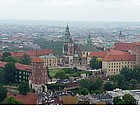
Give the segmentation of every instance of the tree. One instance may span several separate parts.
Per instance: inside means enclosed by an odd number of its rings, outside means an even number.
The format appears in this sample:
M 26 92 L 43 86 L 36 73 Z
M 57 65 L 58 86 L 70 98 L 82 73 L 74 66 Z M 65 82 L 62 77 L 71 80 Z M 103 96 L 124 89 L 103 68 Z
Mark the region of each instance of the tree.
M 81 95 L 88 95 L 89 91 L 85 88 L 81 88 L 79 92 Z
M 80 85 L 83 89 L 84 88 L 88 89 L 90 85 L 90 81 L 85 79 L 84 79 L 80 81 Z
M 11 56 L 7 56 L 9 57 L 5 58 L 5 62 L 11 62 L 16 63 L 17 61 L 17 59 Z
M 124 94 L 126 95 L 122 96 L 122 98 L 120 97 L 119 96 L 114 98 L 113 101 L 114 105 L 136 105 L 137 103 L 135 99 L 132 95 L 128 94 Z
M 137 80 L 133 79 L 131 79 L 130 82 L 132 85 L 132 89 L 134 90 L 137 86 L 137 82 L 138 84 Z
M 30 87 L 29 89 L 29 84 L 25 82 L 21 82 L 18 88 L 18 89 L 20 93 L 20 94 L 25 95 L 27 95 L 28 91 L 29 93 Z
M 108 91 L 112 91 L 114 88 L 113 84 L 112 84 L 109 82 L 108 82 L 104 84 L 104 90 Z
M 4 73 L 3 69 L 0 69 L 0 82 L 2 85 L 5 81 L 4 77 Z
M 133 96 L 129 94 L 125 94 L 122 98 L 124 102 L 125 105 L 136 105 L 136 100 Z
M 113 100 L 113 104 L 116 105 L 123 105 L 124 103 L 122 99 L 120 98 L 122 97 L 117 96 L 119 97 L 115 97 Z
M 21 60 L 22 64 L 29 65 L 31 64 L 31 59 L 29 55 L 24 54 L 22 59 Z
M 2 56 L 2 61 L 5 61 L 6 59 L 7 58 L 12 55 L 11 54 L 10 52 L 4 52 Z
M 63 79 L 61 80 L 65 79 L 68 79 L 68 76 L 64 73 L 66 72 L 59 72 L 57 73 L 56 73 L 54 77 L 58 79 Z
M 111 75 L 109 79 L 111 80 L 109 81 L 112 81 L 115 86 L 118 82 L 118 75 Z
M 119 74 L 118 77 L 118 81 L 117 86 L 118 84 L 119 88 L 126 89 L 126 80 L 124 75 L 123 74 Z
M 8 97 L 4 100 L 3 104 L 8 105 L 22 105 L 23 103 L 19 101 L 18 101 L 13 97 Z
M 133 77 L 133 70 L 126 67 L 122 69 L 120 73 L 120 74 L 124 75 L 125 79 L 128 81 L 130 81 Z
M 98 61 L 97 57 L 93 57 L 90 62 L 90 67 L 93 69 L 101 69 L 102 67 L 102 62 L 100 61 Z
M 2 84 L 0 84 L 0 102 L 2 102 L 7 96 L 7 89 L 5 87 L 4 88 Z
M 4 77 L 6 81 L 6 83 L 15 83 L 15 79 L 16 71 L 15 63 L 11 62 L 9 62 L 5 65 L 4 72 Z

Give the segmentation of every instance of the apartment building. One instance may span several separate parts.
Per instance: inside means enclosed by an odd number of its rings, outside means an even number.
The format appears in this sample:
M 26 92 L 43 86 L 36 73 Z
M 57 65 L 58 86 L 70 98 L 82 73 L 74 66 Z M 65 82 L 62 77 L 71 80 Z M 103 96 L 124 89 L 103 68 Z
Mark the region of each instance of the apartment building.
M 40 57 L 44 62 L 44 66 L 47 66 L 49 68 L 53 67 L 57 67 L 57 57 L 52 54 L 50 54 L 48 55 L 40 56 Z
M 115 51 L 116 53 L 114 54 L 114 49 L 111 53 L 111 51 L 107 53 L 102 62 L 102 69 L 105 71 L 106 75 L 114 75 L 119 74 L 122 69 L 122 68 L 127 67 L 131 69 L 133 69 L 136 65 L 136 56 L 134 55 L 132 55 L 128 52 Z

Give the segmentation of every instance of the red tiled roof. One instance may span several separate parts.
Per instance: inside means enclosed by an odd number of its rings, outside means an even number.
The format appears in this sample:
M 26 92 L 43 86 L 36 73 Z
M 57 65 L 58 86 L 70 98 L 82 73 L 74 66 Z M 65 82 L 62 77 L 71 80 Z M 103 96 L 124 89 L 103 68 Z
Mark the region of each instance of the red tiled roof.
M 135 46 L 139 45 L 140 43 L 116 43 L 113 47 L 113 49 L 117 50 L 126 51 L 130 51 L 128 50 L 134 51 L 135 50 Z
M 129 54 L 131 53 L 123 53 L 125 54 L 115 55 L 116 54 L 112 55 L 110 54 L 106 55 L 104 59 L 102 60 L 107 61 L 136 61 L 136 56 L 134 55 Z
M 32 70 L 32 66 L 28 65 L 21 64 L 19 63 L 15 63 L 16 69 L 18 70 L 31 71 Z M 7 63 L 8 62 L 4 62 L 0 61 L 0 68 L 4 68 Z
M 31 62 L 36 63 L 40 63 L 45 62 L 40 58 L 36 58 Z
M 53 54 L 53 50 L 48 50 L 50 49 L 46 50 L 35 50 L 31 51 L 19 52 L 11 52 L 11 55 L 14 57 L 23 57 L 24 54 L 28 55 L 32 57 L 36 57 L 40 56 L 45 55 Z
M 16 68 L 16 69 L 21 70 L 22 70 L 29 71 L 27 70 L 31 71 L 32 70 L 32 66 L 28 65 L 20 64 L 21 63 L 17 63 L 15 64 Z
M 108 55 L 124 55 L 126 53 L 124 52 L 119 50 L 115 50 L 111 49 L 111 50 L 107 52 L 105 56 Z
M 8 62 L 4 62 L 0 61 L 0 68 L 4 68 L 7 63 Z
M 8 94 L 8 97 L 15 97 L 15 99 L 22 102 L 24 105 L 37 105 L 37 102 L 38 98 L 36 94 L 34 93 L 30 93 L 26 95 L 16 94 L 18 95 L 14 96 L 13 94 Z
M 91 52 L 89 56 L 90 57 L 94 57 L 94 56 L 98 58 L 104 58 L 107 53 L 107 51 L 103 51 L 99 52 Z

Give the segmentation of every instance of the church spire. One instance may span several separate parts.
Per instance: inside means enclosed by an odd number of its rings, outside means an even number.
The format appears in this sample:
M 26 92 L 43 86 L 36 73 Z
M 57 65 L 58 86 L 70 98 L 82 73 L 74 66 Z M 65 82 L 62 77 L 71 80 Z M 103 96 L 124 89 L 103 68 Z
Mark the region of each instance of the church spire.
M 92 45 L 92 41 L 90 31 L 89 34 L 87 41 L 87 45 Z
M 72 42 L 72 40 L 69 29 L 68 22 L 67 24 L 65 34 L 65 42 Z

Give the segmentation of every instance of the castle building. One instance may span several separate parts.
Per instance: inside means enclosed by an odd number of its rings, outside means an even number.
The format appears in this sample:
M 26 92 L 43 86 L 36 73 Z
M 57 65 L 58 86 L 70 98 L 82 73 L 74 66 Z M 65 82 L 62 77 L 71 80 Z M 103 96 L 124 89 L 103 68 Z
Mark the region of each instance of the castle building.
M 44 66 L 47 66 L 48 68 L 57 67 L 57 57 L 52 54 L 47 55 L 41 56 L 40 57 L 44 62 Z
M 70 56 L 74 55 L 74 50 L 75 52 L 74 45 L 71 35 L 70 36 L 69 26 L 67 25 L 65 33 L 65 36 L 63 50 L 63 54 L 66 55 Z
M 112 50 L 108 52 L 103 59 L 102 64 L 102 68 L 106 74 L 107 75 L 114 75 L 119 74 L 122 69 L 123 68 L 127 67 L 131 69 L 133 69 L 136 65 L 136 56 L 134 55 L 132 55 L 128 52 L 124 52 L 116 50 Z
M 41 58 L 37 58 L 33 60 L 32 63 L 33 64 L 32 75 L 31 75 L 29 84 L 31 85 L 32 89 L 38 90 L 40 88 L 44 85 L 46 85 L 48 81 L 48 69 L 45 65 L 44 67 L 44 62 Z
M 80 65 L 80 58 L 79 60 L 80 54 L 78 54 L 77 48 L 78 50 L 78 45 L 74 44 L 73 40 L 70 33 L 69 27 L 67 24 L 65 32 L 65 36 L 63 48 L 63 53 L 62 62 L 64 66 L 73 65 L 74 65 L 75 62 Z
M 140 66 L 140 45 L 135 47 L 136 49 L 136 66 Z

